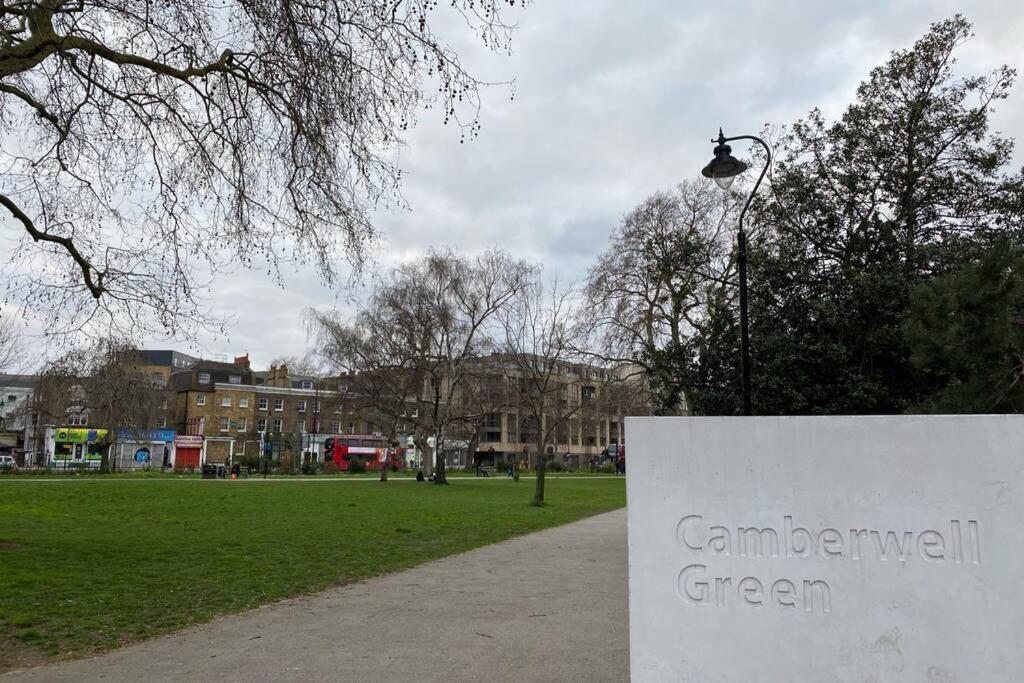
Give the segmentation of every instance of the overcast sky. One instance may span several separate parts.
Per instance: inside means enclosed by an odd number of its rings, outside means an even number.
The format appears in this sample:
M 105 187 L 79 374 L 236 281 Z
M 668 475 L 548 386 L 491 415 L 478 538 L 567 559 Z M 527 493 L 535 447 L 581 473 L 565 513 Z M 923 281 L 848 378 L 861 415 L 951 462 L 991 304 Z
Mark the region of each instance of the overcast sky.
M 1017 0 L 874 2 L 870 0 L 694 2 L 679 0 L 538 0 L 518 17 L 512 56 L 495 56 L 471 47 L 463 52 L 464 63 L 480 80 L 516 82 L 514 100 L 506 86 L 485 90 L 480 138 L 460 146 L 457 131 L 442 126 L 431 111 L 424 113 L 401 153 L 408 210 L 379 212 L 375 224 L 385 237 L 376 259 L 378 270 L 441 246 L 472 254 L 495 246 L 544 265 L 545 272 L 564 281 L 582 278 L 624 213 L 653 192 L 698 174 L 711 155 L 710 139 L 722 125 L 727 135 L 756 133 L 767 123 L 785 125 L 817 105 L 831 118 L 852 100 L 857 83 L 894 48 L 908 47 L 934 22 L 960 11 L 975 23 L 976 38 L 960 51 L 962 71 L 987 70 L 1004 63 L 1024 68 L 1024 15 Z M 302 355 L 308 345 L 301 314 L 307 307 L 350 309 L 349 301 L 363 292 L 321 288 L 313 271 L 292 273 L 280 287 L 266 280 L 261 272 L 240 272 L 221 278 L 213 296 L 216 308 L 235 317 L 230 338 L 200 338 L 204 356 L 249 352 L 258 368 L 280 355 Z M 994 116 L 994 128 L 1024 141 L 1024 95 L 1021 84 Z

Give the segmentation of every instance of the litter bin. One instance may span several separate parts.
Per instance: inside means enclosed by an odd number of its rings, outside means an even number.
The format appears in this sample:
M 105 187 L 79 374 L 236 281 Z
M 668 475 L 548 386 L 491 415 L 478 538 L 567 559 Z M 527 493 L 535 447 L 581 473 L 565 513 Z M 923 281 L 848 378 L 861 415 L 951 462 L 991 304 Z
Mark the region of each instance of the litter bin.
M 217 474 L 217 466 L 210 464 L 204 464 L 202 467 L 202 479 L 215 479 Z

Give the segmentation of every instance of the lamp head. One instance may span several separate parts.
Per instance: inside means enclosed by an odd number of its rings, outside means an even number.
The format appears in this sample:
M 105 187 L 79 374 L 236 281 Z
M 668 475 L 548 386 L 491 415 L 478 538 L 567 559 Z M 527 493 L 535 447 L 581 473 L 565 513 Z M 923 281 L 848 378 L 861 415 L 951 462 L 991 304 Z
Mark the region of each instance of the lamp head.
M 717 185 L 724 190 L 728 189 L 732 184 L 736 176 L 743 172 L 747 169 L 747 164 L 732 156 L 730 146 L 726 144 L 724 135 L 721 130 L 714 151 L 714 157 L 702 171 L 702 176 L 714 179 Z

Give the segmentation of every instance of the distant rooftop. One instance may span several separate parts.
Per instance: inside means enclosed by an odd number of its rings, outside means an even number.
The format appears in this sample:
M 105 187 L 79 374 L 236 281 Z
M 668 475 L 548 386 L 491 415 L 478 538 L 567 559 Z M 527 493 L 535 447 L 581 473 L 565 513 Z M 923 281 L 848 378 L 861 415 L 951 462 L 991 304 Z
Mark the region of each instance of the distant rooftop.
M 37 375 L 9 374 L 0 374 L 0 388 L 6 388 L 10 387 L 21 388 L 31 388 L 35 386 L 37 382 Z
M 136 351 L 142 360 L 144 365 L 151 366 L 167 366 L 176 369 L 184 369 L 190 367 L 199 361 L 199 358 L 185 354 L 172 350 L 140 350 Z

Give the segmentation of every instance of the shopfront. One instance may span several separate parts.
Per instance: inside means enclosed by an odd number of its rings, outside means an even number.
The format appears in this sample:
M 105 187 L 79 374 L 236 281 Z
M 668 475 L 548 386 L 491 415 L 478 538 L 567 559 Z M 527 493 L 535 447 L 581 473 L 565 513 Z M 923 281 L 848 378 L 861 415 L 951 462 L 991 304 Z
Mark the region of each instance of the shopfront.
M 173 466 L 176 434 L 174 429 L 156 429 L 140 430 L 118 429 L 115 470 L 157 470 L 168 469 Z
M 103 443 L 107 435 L 108 430 L 72 427 L 57 427 L 53 432 L 52 464 L 58 468 L 77 467 L 100 468 L 103 452 L 107 446 Z
M 199 435 L 178 435 L 173 438 L 174 450 L 173 468 L 176 470 L 199 470 L 201 463 L 201 454 L 203 446 L 203 436 Z

